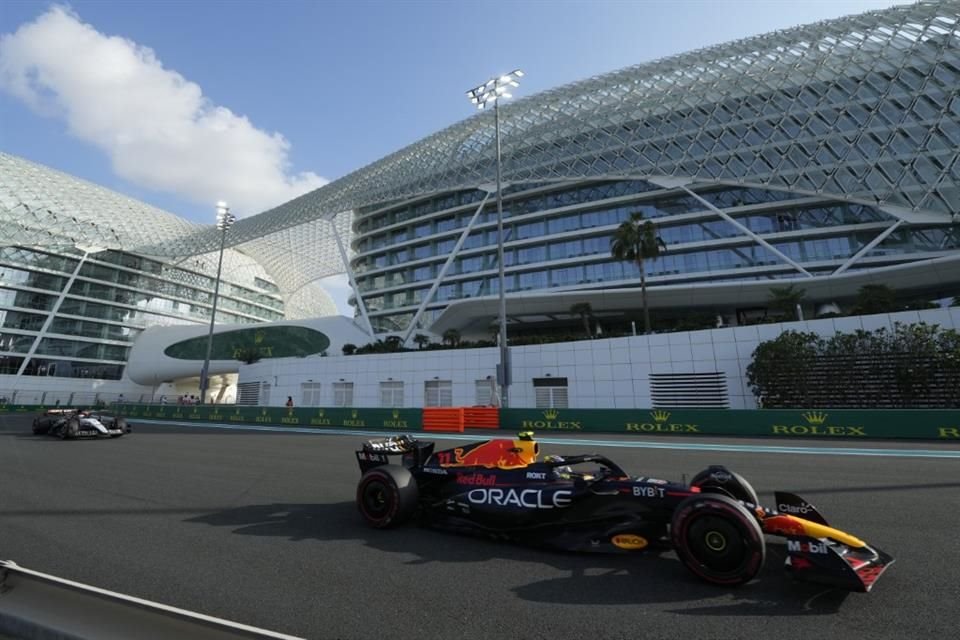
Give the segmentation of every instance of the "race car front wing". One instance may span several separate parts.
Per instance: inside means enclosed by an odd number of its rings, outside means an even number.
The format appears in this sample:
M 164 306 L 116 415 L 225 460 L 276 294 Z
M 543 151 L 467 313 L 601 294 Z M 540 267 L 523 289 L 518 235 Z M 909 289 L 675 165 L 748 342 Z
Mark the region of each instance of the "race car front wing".
M 787 555 L 785 566 L 796 578 L 806 581 L 825 584 L 856 592 L 869 592 L 879 577 L 895 561 L 893 557 L 852 535 L 829 526 L 813 505 L 796 495 L 783 492 L 775 492 L 778 511 L 766 515 L 761 522 L 765 533 L 783 536 L 787 539 Z

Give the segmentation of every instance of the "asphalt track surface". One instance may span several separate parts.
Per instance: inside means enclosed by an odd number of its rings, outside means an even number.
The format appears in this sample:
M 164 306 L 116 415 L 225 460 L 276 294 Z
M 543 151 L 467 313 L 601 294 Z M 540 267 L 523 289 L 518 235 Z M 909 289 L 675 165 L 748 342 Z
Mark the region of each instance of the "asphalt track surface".
M 832 524 L 863 538 L 898 558 L 870 594 L 852 594 L 792 581 L 782 573 L 783 545 L 769 538 L 767 565 L 759 580 L 735 590 L 699 583 L 668 553 L 627 557 L 557 553 L 411 527 L 387 531 L 371 530 L 361 523 L 353 501 L 358 472 L 352 452 L 362 437 L 223 430 L 140 424 L 133 435 L 116 440 L 64 442 L 31 435 L 26 417 L 0 416 L 0 556 L 26 567 L 196 611 L 309 638 L 698 638 L 809 638 L 826 639 L 955 637 L 960 585 L 960 458 L 803 455 L 749 451 L 704 451 L 603 447 L 592 444 L 544 445 L 545 453 L 605 453 L 632 473 L 676 479 L 714 463 L 727 465 L 750 479 L 767 505 L 775 488 L 793 491 L 815 503 Z M 960 451 L 957 443 L 856 442 L 859 448 Z M 798 445 L 797 441 L 712 439 L 700 442 L 741 445 Z M 826 448 L 850 446 L 850 442 L 804 441 L 803 445 Z M 652 443 L 682 442 L 677 438 L 655 437 Z

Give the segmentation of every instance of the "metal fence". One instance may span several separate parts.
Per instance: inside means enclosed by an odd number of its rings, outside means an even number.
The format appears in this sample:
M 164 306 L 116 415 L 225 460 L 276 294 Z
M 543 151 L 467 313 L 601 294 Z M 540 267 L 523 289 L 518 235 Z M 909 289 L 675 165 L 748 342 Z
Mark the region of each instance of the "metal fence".
M 40 405 L 49 406 L 68 406 L 125 403 L 148 404 L 154 402 L 159 402 L 160 396 L 147 393 L 132 395 L 91 391 L 83 391 L 32 390 L 22 389 L 0 389 L 0 404 Z

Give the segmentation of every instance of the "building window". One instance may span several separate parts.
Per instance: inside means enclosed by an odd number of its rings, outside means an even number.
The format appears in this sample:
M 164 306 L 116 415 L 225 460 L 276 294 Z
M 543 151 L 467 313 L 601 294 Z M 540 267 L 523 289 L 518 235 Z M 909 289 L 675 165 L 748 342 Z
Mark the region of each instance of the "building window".
M 567 378 L 560 378 L 547 377 L 543 378 L 534 378 L 533 383 L 535 394 L 535 402 L 536 408 L 568 408 L 568 383 Z
M 333 382 L 333 392 L 334 396 L 333 401 L 335 407 L 349 407 L 353 406 L 353 398 L 354 382 Z
M 321 383 L 317 382 L 309 382 L 305 383 L 301 383 L 302 399 L 302 406 L 308 407 L 321 406 Z
M 475 406 L 496 406 L 494 402 L 496 381 L 491 377 L 475 381 Z
M 237 394 L 236 405 L 253 406 L 259 404 L 261 387 L 259 382 L 237 383 Z
M 380 382 L 380 387 L 381 407 L 388 408 L 403 407 L 403 381 L 391 381 L 389 382 Z
M 446 380 L 425 381 L 425 386 L 424 407 L 447 407 L 452 406 L 452 381 Z

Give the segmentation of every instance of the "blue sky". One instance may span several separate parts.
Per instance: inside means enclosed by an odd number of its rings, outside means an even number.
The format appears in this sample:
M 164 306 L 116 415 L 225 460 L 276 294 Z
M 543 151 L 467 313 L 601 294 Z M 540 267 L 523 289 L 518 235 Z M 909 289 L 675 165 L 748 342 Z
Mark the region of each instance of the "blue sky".
M 779 0 L 567 1 L 379 2 L 371 1 L 77 0 L 68 4 L 17 0 L 0 2 L 0 149 L 91 181 L 200 222 L 211 222 L 216 199 L 229 199 L 239 215 L 249 215 L 343 175 L 472 114 L 463 92 L 493 75 L 519 67 L 527 74 L 516 95 L 527 95 L 596 74 L 714 44 L 818 20 L 892 6 L 890 0 Z

